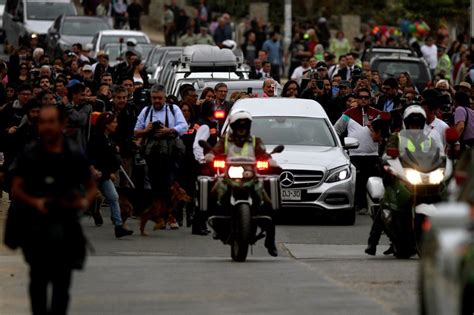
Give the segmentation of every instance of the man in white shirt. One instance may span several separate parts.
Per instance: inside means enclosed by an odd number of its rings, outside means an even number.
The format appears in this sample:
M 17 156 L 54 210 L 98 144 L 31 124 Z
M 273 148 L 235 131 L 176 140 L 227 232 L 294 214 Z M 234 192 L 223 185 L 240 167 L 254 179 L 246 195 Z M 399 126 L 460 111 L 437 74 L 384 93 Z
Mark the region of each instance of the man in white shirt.
M 438 133 L 444 145 L 446 145 L 445 137 L 446 131 L 449 127 L 443 120 L 437 118 L 437 114 L 439 107 L 435 99 L 428 98 L 422 102 L 422 106 L 426 113 L 426 122 L 425 133 L 429 134 L 433 132 Z
M 305 73 L 306 72 L 311 69 L 309 62 L 309 58 L 305 57 L 302 60 L 302 64 L 294 70 L 291 76 L 291 79 L 297 81 L 298 84 L 301 85 L 301 82 L 303 77 Z
M 421 51 L 425 60 L 426 60 L 430 69 L 432 73 L 433 76 L 438 62 L 437 47 L 434 43 L 434 39 L 432 36 L 428 36 L 424 45 L 421 46 Z

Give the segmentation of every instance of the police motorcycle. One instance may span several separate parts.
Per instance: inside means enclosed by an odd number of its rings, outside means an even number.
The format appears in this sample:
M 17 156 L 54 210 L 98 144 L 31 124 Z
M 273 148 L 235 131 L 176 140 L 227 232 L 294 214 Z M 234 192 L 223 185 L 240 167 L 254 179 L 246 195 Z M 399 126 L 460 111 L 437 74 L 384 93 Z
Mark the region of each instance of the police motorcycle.
M 281 170 L 270 158 L 258 160 L 252 154 L 248 154 L 251 146 L 255 147 L 255 137 L 252 137 L 253 143 L 245 144 L 241 149 L 240 154 L 232 154 L 231 144 L 226 142 L 226 154 L 213 157 L 212 166 L 215 172 L 215 177 L 202 176 L 198 177 L 199 211 L 207 211 L 210 215 L 208 221 L 209 226 L 214 230 L 214 238 L 231 247 L 231 258 L 237 262 L 245 262 L 248 254 L 249 247 L 255 245 L 257 241 L 265 237 L 270 227 L 274 227 L 272 220 L 271 212 L 281 207 L 279 175 Z M 270 154 L 281 153 L 284 149 L 283 144 L 275 147 Z M 208 143 L 201 140 L 198 144 L 206 150 L 211 149 Z
M 405 128 L 396 135 L 392 135 L 385 155 L 383 164 L 384 178 L 370 177 L 367 183 L 367 196 L 369 211 L 374 215 L 380 215 L 384 231 L 392 243 L 394 256 L 398 258 L 408 258 L 420 251 L 422 228 L 425 216 L 433 211 L 433 204 L 443 200 L 447 192 L 447 187 L 453 172 L 453 162 L 445 153 L 445 148 L 438 133 L 425 131 L 426 114 L 421 107 L 415 105 L 407 108 L 404 115 L 404 124 Z M 448 143 L 457 142 L 452 136 L 447 134 Z

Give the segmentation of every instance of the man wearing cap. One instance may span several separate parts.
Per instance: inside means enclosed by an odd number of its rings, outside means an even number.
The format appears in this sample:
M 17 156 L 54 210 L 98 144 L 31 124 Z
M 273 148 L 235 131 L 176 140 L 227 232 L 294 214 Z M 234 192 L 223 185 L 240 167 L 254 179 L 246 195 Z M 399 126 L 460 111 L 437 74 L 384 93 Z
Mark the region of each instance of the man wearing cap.
M 456 91 L 457 92 L 462 92 L 468 94 L 466 95 L 471 95 L 471 84 L 465 81 L 462 82 L 454 87 L 454 88 Z
M 214 41 L 212 37 L 208 32 L 208 28 L 204 26 L 201 26 L 200 28 L 200 32 L 199 34 L 195 36 L 195 43 L 197 44 L 201 44 L 214 45 Z
M 316 65 L 316 70 L 318 74 L 319 78 L 328 78 L 328 68 L 327 64 L 323 61 L 319 61 Z
M 87 87 L 91 90 L 93 94 L 95 94 L 97 90 L 97 85 L 93 75 L 92 66 L 89 64 L 85 64 L 81 69 L 81 77 L 84 84 Z
M 107 53 L 102 50 L 97 53 L 97 62 L 92 65 L 92 70 L 94 74 L 94 79 L 96 82 L 100 82 L 100 79 L 103 73 L 113 73 L 114 69 L 113 68 L 109 66 L 109 57 Z
M 291 79 L 297 81 L 300 86 L 303 78 L 305 72 L 309 71 L 311 68 L 309 62 L 309 58 L 305 57 L 303 57 L 301 61 L 301 66 L 298 67 L 294 70 L 292 76 L 291 74 Z
M 442 46 L 439 46 L 437 50 L 438 61 L 435 70 L 435 75 L 438 75 L 443 78 L 449 81 L 450 82 L 452 82 L 452 65 L 451 60 L 449 56 L 446 52 L 446 47 Z

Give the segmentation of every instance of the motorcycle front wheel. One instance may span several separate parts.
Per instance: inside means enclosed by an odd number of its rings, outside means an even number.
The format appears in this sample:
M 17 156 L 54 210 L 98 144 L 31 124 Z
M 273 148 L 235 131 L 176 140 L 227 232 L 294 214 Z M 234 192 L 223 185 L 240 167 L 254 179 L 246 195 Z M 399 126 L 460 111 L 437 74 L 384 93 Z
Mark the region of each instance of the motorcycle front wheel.
M 233 240 L 231 244 L 231 256 L 234 261 L 239 262 L 245 262 L 248 253 L 249 245 L 251 238 L 251 216 L 250 205 L 242 203 L 238 207 L 237 212 L 235 217 L 236 221 L 234 227 L 234 236 Z

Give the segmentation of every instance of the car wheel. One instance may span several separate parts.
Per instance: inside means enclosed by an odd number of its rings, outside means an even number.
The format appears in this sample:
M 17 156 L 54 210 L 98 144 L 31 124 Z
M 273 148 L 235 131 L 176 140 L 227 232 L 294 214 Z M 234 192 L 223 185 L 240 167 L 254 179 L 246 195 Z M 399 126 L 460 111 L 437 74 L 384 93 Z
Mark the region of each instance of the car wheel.
M 356 220 L 356 214 L 355 209 L 352 209 L 348 210 L 342 211 L 338 214 L 337 218 L 338 222 L 342 225 L 354 225 Z

